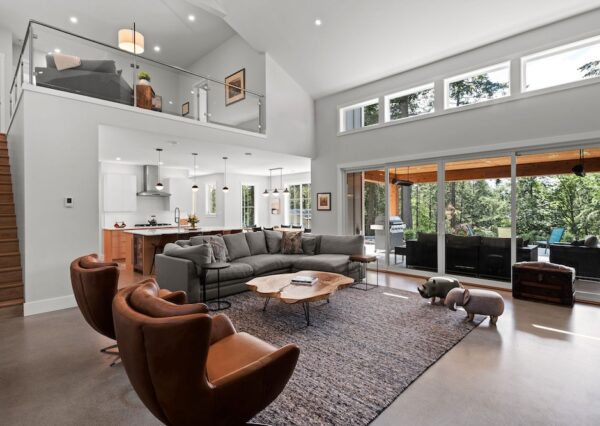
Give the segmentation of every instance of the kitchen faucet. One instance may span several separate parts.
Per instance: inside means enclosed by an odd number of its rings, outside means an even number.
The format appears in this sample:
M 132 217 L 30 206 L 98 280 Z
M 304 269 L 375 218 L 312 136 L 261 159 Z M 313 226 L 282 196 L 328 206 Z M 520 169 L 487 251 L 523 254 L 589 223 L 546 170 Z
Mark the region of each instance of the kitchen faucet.
M 179 207 L 176 207 L 174 213 L 174 220 L 176 221 L 177 225 L 177 232 L 180 233 L 180 211 Z

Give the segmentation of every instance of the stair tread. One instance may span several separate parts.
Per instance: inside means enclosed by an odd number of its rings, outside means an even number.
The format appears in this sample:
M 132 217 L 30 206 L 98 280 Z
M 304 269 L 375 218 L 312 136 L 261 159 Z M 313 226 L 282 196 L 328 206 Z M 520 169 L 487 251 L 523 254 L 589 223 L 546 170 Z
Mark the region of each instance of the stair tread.
M 7 288 L 11 288 L 23 286 L 23 282 L 21 281 L 16 281 L 18 282 L 0 283 L 0 289 Z
M 5 301 L 0 301 L 0 308 L 2 308 L 17 305 L 25 303 L 23 298 L 19 298 L 17 299 L 13 299 Z

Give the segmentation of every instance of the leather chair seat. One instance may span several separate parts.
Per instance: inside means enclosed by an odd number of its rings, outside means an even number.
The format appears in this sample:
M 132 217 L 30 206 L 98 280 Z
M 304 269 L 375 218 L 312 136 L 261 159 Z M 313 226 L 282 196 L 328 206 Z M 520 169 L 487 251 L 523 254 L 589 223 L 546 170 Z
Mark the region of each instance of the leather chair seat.
M 275 352 L 277 348 L 255 337 L 244 332 L 240 332 L 226 337 L 210 346 L 207 361 L 207 372 L 208 380 L 213 382 L 231 373 L 247 366 L 267 355 Z

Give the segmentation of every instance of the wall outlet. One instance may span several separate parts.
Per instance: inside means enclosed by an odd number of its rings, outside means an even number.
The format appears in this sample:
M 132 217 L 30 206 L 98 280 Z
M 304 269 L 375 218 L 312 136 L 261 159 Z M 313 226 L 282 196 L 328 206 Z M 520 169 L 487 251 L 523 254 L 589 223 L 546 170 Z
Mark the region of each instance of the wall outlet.
M 72 197 L 65 197 L 64 200 L 64 207 L 69 208 L 73 208 L 74 206 L 74 202 Z

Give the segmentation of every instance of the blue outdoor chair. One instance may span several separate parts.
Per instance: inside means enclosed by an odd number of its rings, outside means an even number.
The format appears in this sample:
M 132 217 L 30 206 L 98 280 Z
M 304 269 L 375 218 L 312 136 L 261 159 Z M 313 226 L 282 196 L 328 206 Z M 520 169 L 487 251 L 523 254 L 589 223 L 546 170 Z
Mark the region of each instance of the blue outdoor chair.
M 549 238 L 545 241 L 537 241 L 538 246 L 541 247 L 545 248 L 545 253 L 547 253 L 550 244 L 552 244 L 559 243 L 564 235 L 565 229 L 564 227 L 554 227 L 551 231 Z

